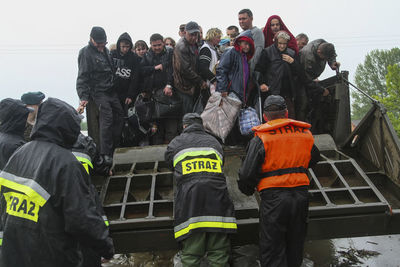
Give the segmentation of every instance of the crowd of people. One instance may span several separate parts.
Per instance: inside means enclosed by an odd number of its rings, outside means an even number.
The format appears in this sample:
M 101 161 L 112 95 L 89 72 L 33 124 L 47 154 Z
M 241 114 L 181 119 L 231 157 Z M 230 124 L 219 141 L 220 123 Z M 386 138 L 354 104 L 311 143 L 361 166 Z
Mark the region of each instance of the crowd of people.
M 173 170 L 178 189 L 175 195 L 175 239 L 182 244 L 182 261 L 185 266 L 197 266 L 206 252 L 210 261 L 218 267 L 228 263 L 230 245 L 228 234 L 234 233 L 237 228 L 233 205 L 228 193 L 223 168 L 223 151 L 220 140 L 205 132 L 201 115 L 210 96 L 214 94 L 240 101 L 242 107 L 259 107 L 261 125 L 253 128 L 254 137 L 249 142 L 247 154 L 240 169 L 238 187 L 245 195 L 252 195 L 256 189 L 261 193 L 260 216 L 260 256 L 262 266 L 300 266 L 305 235 L 308 205 L 306 169 L 316 164 L 320 154 L 313 141 L 312 133 L 318 133 L 318 129 L 312 126 L 322 97 L 331 93 L 317 81 L 327 63 L 333 71 L 339 69 L 334 46 L 321 38 L 310 42 L 304 33 L 294 36 L 278 15 L 270 16 L 262 30 L 253 25 L 253 14 L 248 8 L 238 11 L 239 28 L 233 25 L 226 28 L 226 38 L 219 28 L 210 28 L 203 37 L 203 29 L 194 20 L 179 26 L 180 38 L 177 42 L 156 32 L 150 36 L 149 45 L 143 40 L 133 41 L 128 33 L 122 33 L 115 44 L 107 48 L 107 36 L 104 28 L 96 26 L 91 29 L 89 44 L 79 51 L 76 88 L 80 101 L 77 110 L 59 99 L 50 98 L 43 102 L 44 94 L 40 92 L 23 94 L 20 101 L 8 98 L 0 101 L 0 208 L 0 262 L 8 266 L 79 266 L 84 259 L 84 266 L 100 266 L 100 258 L 110 259 L 114 251 L 108 228 L 108 222 L 89 176 L 93 170 L 105 175 L 109 175 L 115 148 L 131 139 L 130 145 L 148 145 L 169 144 L 164 158 Z M 92 108 L 98 115 L 99 137 L 97 146 L 90 137 L 80 134 L 81 114 L 86 108 Z
M 167 144 L 181 132 L 180 120 L 186 113 L 195 112 L 200 113 L 206 104 L 209 96 L 215 92 L 220 92 L 223 97 L 231 97 L 241 101 L 243 107 L 260 107 L 268 95 L 282 95 L 287 103 L 290 118 L 313 123 L 313 114 L 317 113 L 320 98 L 330 93 L 318 83 L 318 78 L 325 68 L 326 63 L 334 70 L 338 69 L 334 45 L 320 38 L 309 43 L 307 35 L 303 33 L 294 36 L 279 16 L 275 15 L 268 18 L 265 26 L 261 29 L 253 25 L 253 15 L 250 9 L 244 9 L 238 12 L 238 20 L 242 32 L 234 25 L 226 27 L 226 37 L 219 28 L 211 28 L 203 36 L 203 30 L 194 20 L 179 26 L 178 34 L 181 38 L 176 42 L 170 37 L 165 38 L 159 33 L 151 34 L 149 47 L 144 40 L 139 40 L 134 43 L 128 33 L 122 33 L 115 45 L 110 45 L 110 51 L 106 48 L 107 37 L 103 27 L 92 27 L 89 44 L 79 52 L 79 72 L 77 80 L 77 90 L 80 101 L 80 113 L 88 103 L 95 105 L 98 112 L 100 135 L 99 141 L 100 152 L 107 161 L 112 161 L 113 148 L 122 144 L 129 145 L 124 139 L 128 134 L 122 134 L 124 127 L 142 129 L 131 134 L 135 136 L 130 143 L 130 146 Z M 123 121 L 129 114 L 138 115 L 133 125 Z M 129 113 L 129 108 L 134 108 L 134 112 Z M 313 133 L 318 133 L 318 129 L 313 129 Z

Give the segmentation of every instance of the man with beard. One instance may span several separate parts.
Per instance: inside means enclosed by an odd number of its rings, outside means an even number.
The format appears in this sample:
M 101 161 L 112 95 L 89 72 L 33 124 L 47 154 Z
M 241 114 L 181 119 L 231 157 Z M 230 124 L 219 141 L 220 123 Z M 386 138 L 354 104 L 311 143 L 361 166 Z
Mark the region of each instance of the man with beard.
M 134 53 L 132 51 L 133 44 L 130 35 L 126 32 L 121 34 L 117 42 L 115 50 L 111 52 L 111 56 L 113 60 L 116 71 L 116 78 L 114 82 L 114 87 L 122 106 L 128 105 L 132 103 L 135 99 L 138 93 L 138 83 L 140 63 L 140 58 Z

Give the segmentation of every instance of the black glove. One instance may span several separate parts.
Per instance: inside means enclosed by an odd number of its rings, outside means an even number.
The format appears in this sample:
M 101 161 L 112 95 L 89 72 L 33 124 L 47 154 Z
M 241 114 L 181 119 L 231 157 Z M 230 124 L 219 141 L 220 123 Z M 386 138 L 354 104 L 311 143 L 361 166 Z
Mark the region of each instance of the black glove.
M 238 184 L 239 190 L 244 194 L 248 196 L 249 196 L 253 194 L 254 194 L 254 187 L 249 186 L 249 185 L 244 182 L 240 180 L 239 179 Z

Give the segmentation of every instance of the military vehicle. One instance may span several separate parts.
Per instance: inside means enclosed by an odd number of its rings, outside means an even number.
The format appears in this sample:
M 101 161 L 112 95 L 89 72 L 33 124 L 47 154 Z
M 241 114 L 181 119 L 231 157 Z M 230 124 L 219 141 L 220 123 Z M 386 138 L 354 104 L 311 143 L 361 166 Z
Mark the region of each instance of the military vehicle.
M 399 140 L 389 120 L 383 105 L 376 101 L 371 100 L 371 109 L 353 130 L 350 117 L 350 105 L 348 72 L 343 72 L 320 82 L 332 93 L 323 99 L 321 118 L 324 123 L 323 134 L 314 136 L 316 144 L 321 151 L 322 159 L 314 168 L 307 171 L 310 181 L 310 200 L 308 235 L 309 240 L 376 235 L 383 235 L 400 233 L 400 147 Z M 109 177 L 92 177 L 98 189 L 108 218 L 117 253 L 165 250 L 178 248 L 173 236 L 174 184 L 173 174 L 164 161 L 164 152 L 167 146 L 149 146 L 117 149 L 114 156 L 113 175 Z M 238 171 L 242 158 L 245 154 L 245 148 L 238 146 L 226 146 L 224 170 L 230 194 L 234 203 L 238 225 L 238 233 L 231 239 L 234 245 L 258 243 L 259 199 L 257 193 L 249 197 L 242 194 L 237 188 Z M 89 114 L 89 135 L 96 137 L 96 124 L 93 119 L 96 114 Z

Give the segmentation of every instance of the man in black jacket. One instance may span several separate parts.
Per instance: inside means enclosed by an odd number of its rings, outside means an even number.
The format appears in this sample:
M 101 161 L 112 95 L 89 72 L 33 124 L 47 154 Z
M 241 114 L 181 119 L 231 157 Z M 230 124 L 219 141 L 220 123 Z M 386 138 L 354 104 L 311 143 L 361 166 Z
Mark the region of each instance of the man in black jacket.
M 170 104 L 174 101 L 177 102 L 178 95 L 173 89 L 173 69 L 172 65 L 173 49 L 165 47 L 162 35 L 155 33 L 150 38 L 150 43 L 151 47 L 149 50 L 144 56 L 141 63 L 141 67 L 143 78 L 143 93 L 148 97 L 152 96 L 154 100 L 161 103 Z M 166 114 L 155 122 L 157 126 L 157 132 L 152 136 L 152 145 L 167 144 L 177 135 L 178 129 L 178 119 L 181 115 L 181 112 L 176 112 L 173 114 Z
M 38 111 L 37 120 L 31 135 L 32 141 L 23 146 L 15 152 L 0 174 L 0 193 L 1 217 L 0 224 L 3 234 L 1 266 L 21 266 L 62 267 L 81 266 L 82 258 L 80 244 L 91 248 L 104 258 L 110 259 L 114 252 L 113 243 L 109 235 L 109 231 L 100 213 L 96 208 L 96 204 L 90 192 L 89 177 L 85 169 L 70 151 L 80 132 L 80 118 L 75 109 L 64 102 L 54 98 L 50 98 L 41 104 Z
M 138 93 L 138 86 L 140 71 L 140 64 L 141 58 L 132 52 L 133 45 L 132 40 L 129 34 L 126 32 L 121 34 L 117 42 L 116 46 L 116 50 L 111 51 L 111 56 L 113 60 L 116 71 L 116 78 L 114 82 L 114 88 L 117 93 L 120 100 L 122 106 L 131 104 L 135 100 Z
M 176 240 L 182 243 L 182 260 L 183 266 L 200 266 L 200 260 L 206 253 L 211 266 L 225 266 L 229 258 L 230 242 L 227 234 L 236 232 L 237 228 L 233 204 L 229 196 L 223 171 L 223 150 L 219 142 L 213 137 L 205 132 L 200 115 L 193 113 L 189 113 L 184 116 L 182 121 L 184 129 L 182 134 L 171 141 L 166 150 L 165 159 L 170 166 L 174 168 L 174 177 L 177 184 L 174 201 L 175 205 L 174 212 L 175 223 L 174 231 Z
M 14 152 L 17 149 L 25 143 L 24 136 L 25 127 L 27 122 L 28 114 L 34 110 L 27 107 L 22 101 L 9 98 L 5 98 L 0 103 L 0 171 L 5 166 L 8 160 Z
M 89 44 L 80 50 L 78 60 L 78 68 L 79 68 L 76 86 L 80 101 L 79 111 L 82 112 L 91 99 L 98 109 L 99 115 L 100 152 L 108 163 L 112 163 L 113 150 L 119 143 L 123 122 L 124 113 L 116 93 L 113 89 L 113 84 L 115 69 L 108 50 L 105 46 L 107 42 L 106 34 L 103 28 L 95 26 L 91 31 Z

